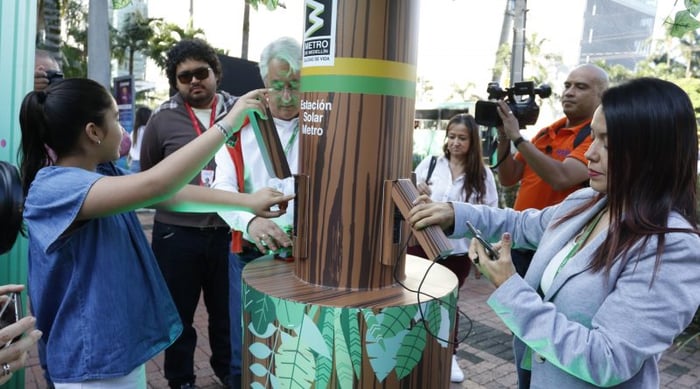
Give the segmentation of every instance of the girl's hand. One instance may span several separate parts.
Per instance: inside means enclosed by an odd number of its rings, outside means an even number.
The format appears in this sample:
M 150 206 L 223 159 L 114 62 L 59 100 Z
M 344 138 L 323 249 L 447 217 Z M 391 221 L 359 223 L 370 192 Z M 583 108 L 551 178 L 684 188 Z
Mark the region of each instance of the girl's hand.
M 495 260 L 491 260 L 481 244 L 474 238 L 471 240 L 468 255 L 479 271 L 484 275 L 497 287 L 498 287 L 516 273 L 511 257 L 512 239 L 510 233 L 503 233 L 501 241 L 494 244 L 494 248 L 499 252 L 499 259 Z
M 250 195 L 251 208 L 252 212 L 259 216 L 267 218 L 274 218 L 282 215 L 286 212 L 289 201 L 295 197 L 295 195 L 284 195 L 283 193 L 271 188 L 263 188 Z M 278 206 L 278 210 L 271 210 L 271 207 L 276 205 Z
M 252 111 L 262 118 L 266 118 L 266 110 L 267 100 L 266 95 L 269 89 L 257 89 L 249 92 L 238 98 L 232 108 L 220 122 L 223 125 L 227 128 L 232 130 L 231 134 L 238 132 L 241 128 L 246 116 Z

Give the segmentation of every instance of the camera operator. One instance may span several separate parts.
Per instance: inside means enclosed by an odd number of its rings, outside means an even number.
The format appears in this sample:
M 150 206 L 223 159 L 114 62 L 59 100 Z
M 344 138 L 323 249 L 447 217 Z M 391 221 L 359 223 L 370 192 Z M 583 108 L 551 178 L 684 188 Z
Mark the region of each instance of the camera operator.
M 498 151 L 499 159 L 498 176 L 502 186 L 512 186 L 520 181 L 520 185 L 513 208 L 518 211 L 530 208 L 540 209 L 559 203 L 569 194 L 587 184 L 588 178 L 587 162 L 584 155 L 592 141 L 590 135 L 590 123 L 594 112 L 600 103 L 602 94 L 608 86 L 608 76 L 604 70 L 592 64 L 585 64 L 572 69 L 565 82 L 562 97 L 562 105 L 565 117 L 542 129 L 529 141 L 522 138 L 518 126 L 499 126 Z M 512 259 L 517 271 L 521 276 L 525 275 L 534 251 L 521 249 L 512 251 Z M 505 102 L 499 100 L 499 108 L 508 113 L 510 109 Z M 511 141 L 517 151 L 511 155 Z
M 50 83 L 56 79 L 62 79 L 64 75 L 60 72 L 60 68 L 58 63 L 50 53 L 46 50 L 36 49 L 35 54 L 34 85 L 34 90 L 38 91 L 46 89 Z

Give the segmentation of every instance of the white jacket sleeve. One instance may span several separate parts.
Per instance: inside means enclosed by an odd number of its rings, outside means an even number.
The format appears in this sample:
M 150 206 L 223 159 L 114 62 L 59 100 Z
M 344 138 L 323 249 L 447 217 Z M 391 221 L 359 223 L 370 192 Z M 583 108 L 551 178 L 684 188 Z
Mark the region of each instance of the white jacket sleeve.
M 241 192 L 238 186 L 238 179 L 235 167 L 225 144 L 220 148 L 215 157 L 216 166 L 215 177 L 212 188 L 234 192 Z M 244 238 L 248 239 L 247 232 L 248 223 L 256 216 L 252 213 L 244 211 L 222 211 L 217 214 L 233 229 L 243 232 Z

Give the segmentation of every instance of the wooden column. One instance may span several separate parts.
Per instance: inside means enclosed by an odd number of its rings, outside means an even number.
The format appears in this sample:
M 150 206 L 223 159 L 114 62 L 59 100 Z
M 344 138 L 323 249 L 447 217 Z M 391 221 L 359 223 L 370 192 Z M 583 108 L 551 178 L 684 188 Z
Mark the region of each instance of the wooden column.
M 402 221 L 393 222 L 393 208 L 385 190 L 386 181 L 410 177 L 416 77 L 417 37 L 419 2 L 415 0 L 339 1 L 335 10 L 337 19 L 334 23 L 326 7 L 323 14 L 323 27 L 306 36 L 304 42 L 305 63 L 301 72 L 302 101 L 299 175 L 298 206 L 307 210 L 298 216 L 295 242 L 296 272 L 298 277 L 310 283 L 352 289 L 371 289 L 384 287 L 393 283 L 393 264 L 403 267 L 403 253 L 398 251 L 405 225 Z M 307 15 L 313 15 L 314 11 L 307 3 Z M 307 33 L 310 24 L 307 17 Z M 391 250 L 386 245 L 395 245 Z
M 400 388 L 448 388 L 457 295 L 457 276 L 437 263 L 404 254 L 409 229 L 392 198 L 405 199 L 394 192 L 398 180 L 411 178 L 412 137 L 416 75 L 418 0 L 306 0 L 306 30 L 303 43 L 304 65 L 301 70 L 300 162 L 296 182 L 294 245 L 294 262 L 289 263 L 264 257 L 251 262 L 243 271 L 243 386 L 261 388 Z

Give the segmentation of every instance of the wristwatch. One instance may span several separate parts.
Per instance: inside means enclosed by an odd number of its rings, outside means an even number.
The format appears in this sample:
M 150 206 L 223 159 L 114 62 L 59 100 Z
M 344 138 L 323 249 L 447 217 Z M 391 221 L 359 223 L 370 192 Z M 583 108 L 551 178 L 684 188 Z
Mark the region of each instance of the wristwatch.
M 527 141 L 521 136 L 515 140 L 514 139 L 513 144 L 516 149 L 518 149 L 518 147 L 521 143 Z

